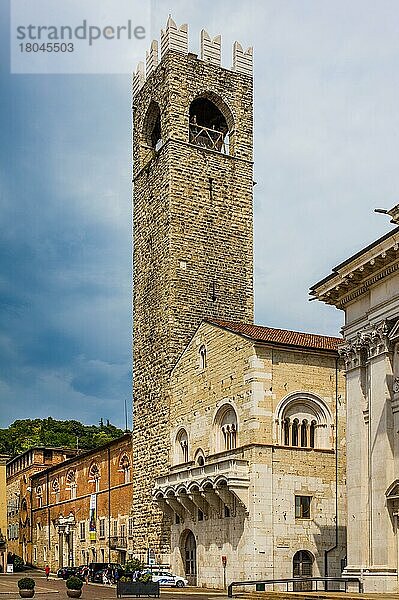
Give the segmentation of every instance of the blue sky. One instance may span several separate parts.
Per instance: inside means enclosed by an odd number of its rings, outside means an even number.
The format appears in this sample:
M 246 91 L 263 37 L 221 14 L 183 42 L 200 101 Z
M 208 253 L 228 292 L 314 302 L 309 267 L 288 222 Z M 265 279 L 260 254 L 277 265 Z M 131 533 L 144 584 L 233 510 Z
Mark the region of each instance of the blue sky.
M 0 427 L 22 417 L 77 418 L 88 424 L 107 418 L 117 425 L 124 426 L 123 404 L 131 395 L 131 77 L 120 75 L 9 75 L 8 5 L 4 0 L 0 5 L 1 62 L 0 79 L 0 205 L 0 287 L 1 291 L 0 334 Z M 152 26 L 155 37 L 171 12 L 178 23 L 189 22 L 191 50 L 198 51 L 200 29 L 204 27 L 213 35 L 222 33 L 224 66 L 231 67 L 231 43 L 236 39 L 255 48 L 255 277 L 256 321 L 261 324 L 336 335 L 343 321 L 341 312 L 308 299 L 308 287 L 328 273 L 331 267 L 391 228 L 386 217 L 372 214 L 375 207 L 390 207 L 398 202 L 399 61 L 398 2 L 294 0 L 260 0 L 176 1 L 152 0 Z

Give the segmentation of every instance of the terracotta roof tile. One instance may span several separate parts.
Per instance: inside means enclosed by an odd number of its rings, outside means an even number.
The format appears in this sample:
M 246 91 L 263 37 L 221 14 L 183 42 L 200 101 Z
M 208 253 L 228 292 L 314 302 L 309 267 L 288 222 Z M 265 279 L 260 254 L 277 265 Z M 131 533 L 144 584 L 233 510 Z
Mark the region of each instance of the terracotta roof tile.
M 339 345 L 343 343 L 343 339 L 334 337 L 320 335 L 273 328 L 251 324 L 217 320 L 211 319 L 208 322 L 249 338 L 256 341 L 281 345 L 285 345 L 333 351 L 336 351 Z

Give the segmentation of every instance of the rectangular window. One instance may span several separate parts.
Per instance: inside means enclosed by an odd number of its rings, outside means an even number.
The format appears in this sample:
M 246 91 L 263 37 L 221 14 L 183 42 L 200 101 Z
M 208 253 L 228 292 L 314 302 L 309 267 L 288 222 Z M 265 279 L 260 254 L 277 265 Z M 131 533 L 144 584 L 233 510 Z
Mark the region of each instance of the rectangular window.
M 80 540 L 83 541 L 85 540 L 86 534 L 86 523 L 83 521 L 84 522 L 80 522 Z
M 129 537 L 133 537 L 133 519 L 134 518 L 130 517 L 128 523 L 128 535 Z
M 37 548 L 38 547 L 34 546 L 33 551 L 33 561 L 36 562 L 37 562 Z
M 203 521 L 204 517 L 203 513 L 199 508 L 198 510 L 198 521 Z
M 99 537 L 101 538 L 105 538 L 105 520 L 106 519 L 102 518 L 99 521 Z
M 310 508 L 312 496 L 295 496 L 295 518 L 306 519 L 310 519 Z
M 118 522 L 119 521 L 115 520 L 113 522 L 113 536 L 116 537 L 118 536 Z

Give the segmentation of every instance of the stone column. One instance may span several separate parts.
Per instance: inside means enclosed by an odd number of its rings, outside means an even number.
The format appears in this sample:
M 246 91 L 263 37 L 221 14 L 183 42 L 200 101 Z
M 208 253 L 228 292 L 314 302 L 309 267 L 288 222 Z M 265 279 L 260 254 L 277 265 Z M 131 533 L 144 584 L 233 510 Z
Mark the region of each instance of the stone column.
M 347 455 L 349 459 L 347 463 L 347 507 L 348 511 L 347 524 L 347 552 L 348 560 L 347 571 L 358 571 L 370 564 L 369 554 L 368 473 L 368 405 L 366 380 L 367 368 L 362 351 L 362 344 L 356 339 L 339 349 L 345 361 L 346 373 L 347 421 Z
M 369 488 L 371 564 L 373 567 L 396 568 L 396 545 L 390 516 L 386 504 L 385 492 L 394 479 L 394 464 L 393 453 L 394 443 L 393 416 L 389 384 L 392 380 L 392 356 L 389 349 L 386 327 L 384 323 L 371 329 L 369 344 L 370 395 L 369 408 Z

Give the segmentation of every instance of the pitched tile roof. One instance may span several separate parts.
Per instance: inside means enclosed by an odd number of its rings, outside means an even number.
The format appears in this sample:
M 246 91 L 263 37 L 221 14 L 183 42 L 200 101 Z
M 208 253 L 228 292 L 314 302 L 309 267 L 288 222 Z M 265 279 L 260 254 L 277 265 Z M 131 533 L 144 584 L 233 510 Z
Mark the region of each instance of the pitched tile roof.
M 315 334 L 298 332 L 261 326 L 251 324 L 217 320 L 207 320 L 210 323 L 226 329 L 230 331 L 244 336 L 258 342 L 262 342 L 280 345 L 284 345 L 332 351 L 337 351 L 338 345 L 343 344 L 343 339 L 339 338 Z

